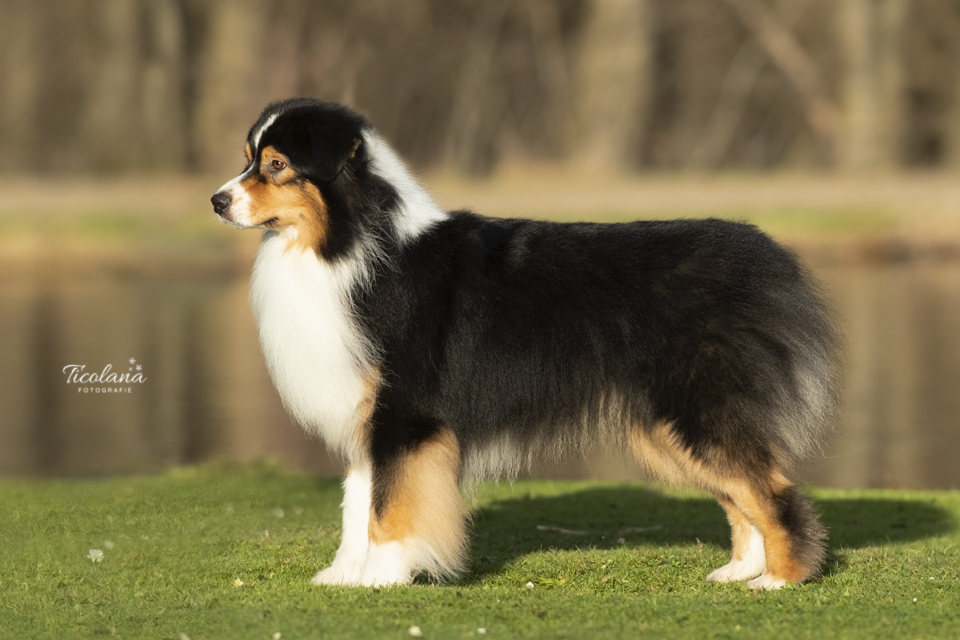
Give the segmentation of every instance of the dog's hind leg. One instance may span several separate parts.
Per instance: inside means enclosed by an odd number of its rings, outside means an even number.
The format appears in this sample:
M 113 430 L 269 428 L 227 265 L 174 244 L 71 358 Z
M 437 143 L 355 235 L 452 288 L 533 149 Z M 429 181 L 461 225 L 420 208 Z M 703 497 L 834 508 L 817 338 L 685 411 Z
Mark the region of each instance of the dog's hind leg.
M 715 449 L 712 455 L 694 455 L 691 448 L 684 446 L 670 423 L 662 423 L 650 428 L 633 430 L 629 442 L 638 460 L 660 478 L 673 483 L 688 483 L 711 491 L 726 511 L 732 532 L 733 549 L 731 562 L 710 574 L 707 579 L 717 581 L 752 580 L 747 584 L 753 588 L 776 589 L 789 582 L 796 584 L 816 575 L 824 555 L 825 532 L 809 500 L 778 471 L 762 471 L 764 455 L 747 456 L 742 450 L 733 455 Z M 755 457 L 752 464 L 745 465 L 744 461 Z
M 732 548 L 731 562 L 708 575 L 707 580 L 722 582 L 746 580 L 757 577 L 765 571 L 766 562 L 763 537 L 760 532 L 734 503 L 730 498 L 724 495 L 720 495 L 716 498 L 725 511 L 731 528 Z
M 370 514 L 370 548 L 359 583 L 368 586 L 410 583 L 418 573 L 425 572 L 439 578 L 454 576 L 462 570 L 466 548 L 465 512 L 458 484 L 461 460 L 457 439 L 450 429 L 441 429 L 431 437 L 388 462 L 375 473 L 374 500 Z
M 827 532 L 817 519 L 813 506 L 800 490 L 789 482 L 781 473 L 773 472 L 765 482 L 749 481 L 728 481 L 721 489 L 752 527 L 758 531 L 762 541 L 765 559 L 765 569 L 761 575 L 746 584 L 752 588 L 775 589 L 783 586 L 788 582 L 798 584 L 817 575 L 824 556 L 824 540 Z
M 311 580 L 311 584 L 339 584 L 350 585 L 359 583 L 366 561 L 369 544 L 369 536 L 368 532 L 371 507 L 372 478 L 371 466 L 367 463 L 351 465 L 344 480 L 344 499 L 342 504 L 343 524 L 341 544 L 330 567 L 321 571 Z

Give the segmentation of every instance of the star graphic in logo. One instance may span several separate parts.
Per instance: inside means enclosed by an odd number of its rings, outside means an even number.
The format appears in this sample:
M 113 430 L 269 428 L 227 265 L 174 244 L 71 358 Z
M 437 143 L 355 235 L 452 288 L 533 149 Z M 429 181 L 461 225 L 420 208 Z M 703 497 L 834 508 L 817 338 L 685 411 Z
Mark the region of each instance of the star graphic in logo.
M 136 368 L 137 371 L 141 371 L 142 370 L 142 366 L 138 364 L 137 363 Z
M 136 362 L 135 358 L 131 358 L 130 357 L 129 362 L 131 365 L 136 363 Z

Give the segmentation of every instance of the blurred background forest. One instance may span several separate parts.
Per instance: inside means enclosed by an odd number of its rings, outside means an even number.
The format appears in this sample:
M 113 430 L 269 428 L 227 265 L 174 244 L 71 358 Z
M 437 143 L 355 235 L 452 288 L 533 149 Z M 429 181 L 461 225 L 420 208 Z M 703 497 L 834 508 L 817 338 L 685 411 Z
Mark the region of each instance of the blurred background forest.
M 836 436 L 801 477 L 828 486 L 960 487 L 960 122 L 960 0 L 32 0 L 0 0 L 0 442 L 0 474 L 51 476 L 150 472 L 220 457 L 244 460 L 270 456 L 319 474 L 337 474 L 340 464 L 287 418 L 265 369 L 248 303 L 248 279 L 259 236 L 217 225 L 208 203 L 212 193 L 241 167 L 243 137 L 267 102 L 302 94 L 344 102 L 364 112 L 422 177 L 441 205 L 495 215 L 602 221 L 712 215 L 753 222 L 796 251 L 824 282 L 843 322 L 850 349 L 845 401 Z M 623 480 L 638 477 L 638 468 L 607 452 L 534 468 L 537 475 Z M 128 393 L 103 395 L 65 380 L 64 366 L 131 371 L 134 360 L 148 380 Z
M 508 0 L 275 0 L 92 0 L 83 2 L 3 0 L 0 32 L 0 170 L 11 172 L 220 172 L 237 165 L 235 142 L 268 101 L 295 95 L 312 95 L 346 102 L 364 111 L 418 169 L 437 168 L 483 175 L 505 163 L 570 163 L 622 170 L 818 169 L 852 171 L 953 167 L 960 164 L 960 7 L 958 0 L 569 0 L 516 2 Z

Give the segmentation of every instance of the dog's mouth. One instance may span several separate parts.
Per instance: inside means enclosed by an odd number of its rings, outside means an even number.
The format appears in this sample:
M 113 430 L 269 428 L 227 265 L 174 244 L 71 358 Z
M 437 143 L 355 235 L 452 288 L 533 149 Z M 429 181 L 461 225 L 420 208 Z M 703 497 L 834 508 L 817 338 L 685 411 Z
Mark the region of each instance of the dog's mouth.
M 272 217 L 262 222 L 255 224 L 244 224 L 230 218 L 229 215 L 218 214 L 218 221 L 234 228 L 243 230 L 256 229 L 268 230 L 277 229 L 282 226 L 278 217 Z
M 222 224 L 227 225 L 234 228 L 241 229 L 246 229 L 250 227 L 243 225 L 238 223 L 230 218 L 226 216 L 221 214 L 217 214 L 217 220 Z
M 269 218 L 257 224 L 244 223 L 235 219 L 231 213 L 231 207 L 233 203 L 233 198 L 230 193 L 221 191 L 216 193 L 211 199 L 214 211 L 221 222 L 237 228 L 245 229 L 250 228 L 254 228 L 271 229 L 278 225 L 280 221 L 279 217 L 275 216 Z
M 238 222 L 230 217 L 229 212 L 219 213 L 217 215 L 218 221 L 229 226 L 239 229 L 274 229 L 279 226 L 280 220 L 278 217 L 272 217 L 258 224 L 246 224 Z

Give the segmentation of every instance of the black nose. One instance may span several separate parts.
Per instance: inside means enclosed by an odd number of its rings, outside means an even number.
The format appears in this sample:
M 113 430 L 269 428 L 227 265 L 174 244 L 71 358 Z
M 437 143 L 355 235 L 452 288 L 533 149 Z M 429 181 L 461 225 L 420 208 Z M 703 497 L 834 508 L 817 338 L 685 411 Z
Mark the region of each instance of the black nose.
M 218 215 L 223 216 L 227 211 L 232 201 L 232 197 L 227 193 L 219 192 L 212 196 L 211 200 L 214 210 Z

